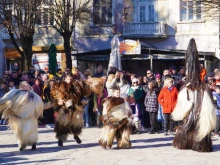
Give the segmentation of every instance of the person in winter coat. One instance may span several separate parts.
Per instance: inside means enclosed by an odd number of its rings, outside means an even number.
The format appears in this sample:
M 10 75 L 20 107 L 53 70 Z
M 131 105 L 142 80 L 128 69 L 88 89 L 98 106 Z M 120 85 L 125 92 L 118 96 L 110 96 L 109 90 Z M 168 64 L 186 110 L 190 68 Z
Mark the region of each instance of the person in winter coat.
M 147 109 L 145 110 L 149 112 L 150 122 L 151 127 L 150 132 L 147 133 L 152 134 L 153 134 L 157 132 L 157 121 L 158 105 L 158 98 L 157 100 L 159 92 L 159 91 L 157 87 L 156 88 L 156 84 L 155 81 L 151 80 L 148 83 L 148 91 L 147 89 L 144 103 L 146 108 Z
M 161 90 L 159 94 L 158 99 L 159 104 L 163 107 L 164 121 L 164 134 L 165 136 L 168 135 L 168 130 L 170 130 L 170 133 L 173 134 L 173 122 L 171 116 L 171 114 L 173 111 L 177 101 L 178 92 L 177 88 L 172 84 L 174 84 L 174 80 L 171 78 L 167 78 L 164 82 L 164 86 Z
M 212 93 L 215 106 L 216 110 L 215 108 L 216 114 L 216 123 L 215 132 L 214 130 L 215 135 L 213 136 L 220 136 L 219 132 L 220 130 L 220 85 L 216 85 L 216 91 L 213 91 Z
M 142 116 L 140 115 L 144 106 L 144 91 L 142 87 L 138 84 L 138 80 L 139 79 L 136 78 L 132 79 L 132 85 L 129 89 L 127 94 L 130 100 L 134 100 L 132 104 L 132 101 L 130 101 L 130 106 L 132 110 L 134 119 L 135 120 L 137 124 L 135 125 L 137 130 L 138 135 L 139 134 L 141 130 L 141 123 L 142 125 L 143 121 L 140 122 L 139 117 L 142 120 L 143 120 Z
M 114 74 L 109 74 L 107 79 L 106 86 L 108 94 L 108 98 L 110 96 L 112 96 L 113 92 L 112 94 L 112 89 L 120 87 L 123 85 L 123 75 L 122 77 L 120 72 L 116 72 L 115 76 Z

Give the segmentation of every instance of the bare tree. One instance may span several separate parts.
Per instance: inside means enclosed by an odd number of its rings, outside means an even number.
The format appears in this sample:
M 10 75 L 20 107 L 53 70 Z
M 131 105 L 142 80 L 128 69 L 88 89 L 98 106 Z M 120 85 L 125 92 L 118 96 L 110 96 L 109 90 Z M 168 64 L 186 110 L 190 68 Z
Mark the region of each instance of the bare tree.
M 82 23 L 86 23 L 84 22 L 90 21 L 91 17 L 91 3 L 90 5 L 91 0 L 53 0 L 55 1 L 51 4 L 50 13 L 54 15 L 55 24 L 54 22 L 53 27 L 53 28 L 57 30 L 63 38 L 64 42 L 64 46 L 66 57 L 66 67 L 72 69 L 71 50 L 71 39 L 75 26 L 77 22 Z
M 6 31 L 6 33 L 8 33 L 13 44 L 25 63 L 24 62 L 24 66 L 25 71 L 27 69 L 26 67 L 31 65 L 32 53 L 33 38 L 35 31 L 36 14 L 37 8 L 41 3 L 41 0 L 1 0 L 0 3 L 0 24 Z

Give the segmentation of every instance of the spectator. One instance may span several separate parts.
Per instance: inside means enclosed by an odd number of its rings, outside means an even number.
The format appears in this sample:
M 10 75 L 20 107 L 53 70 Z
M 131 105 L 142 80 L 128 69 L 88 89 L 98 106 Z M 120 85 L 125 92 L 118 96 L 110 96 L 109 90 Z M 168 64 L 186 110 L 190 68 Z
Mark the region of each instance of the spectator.
M 120 76 L 120 72 L 116 72 L 115 76 L 114 74 L 109 74 L 107 79 L 106 86 L 108 94 L 108 96 L 112 96 L 112 89 L 115 88 L 122 86 L 124 84 L 122 84 L 123 82 Z M 119 82 L 116 81 L 119 79 Z
M 85 73 L 84 71 L 83 79 L 87 79 L 92 77 L 92 71 L 90 69 L 86 69 Z
M 209 89 L 210 87 L 211 92 L 215 91 L 216 86 L 216 82 L 215 78 L 211 79 L 210 79 L 208 83 Z
M 132 111 L 134 112 L 138 111 L 139 117 L 140 117 L 142 122 L 141 124 L 143 125 L 144 121 L 142 120 L 144 120 L 141 115 L 143 113 L 144 103 L 144 91 L 142 87 L 138 85 L 138 79 L 136 78 L 135 77 L 132 81 L 132 85 L 129 89 L 128 94 L 129 97 L 133 97 L 135 102 L 131 105 Z M 141 128 L 140 127 L 138 131 L 140 131 Z
M 159 90 L 162 89 L 163 86 L 163 82 L 161 80 L 161 76 L 158 72 L 158 75 L 157 73 L 155 77 L 156 85 L 156 86 Z
M 107 97 L 107 92 L 105 88 L 104 87 L 102 96 L 98 96 L 95 92 L 93 96 L 94 105 L 93 110 L 96 115 L 96 118 L 97 126 L 100 128 L 102 125 L 100 118 L 100 117 L 102 114 L 103 107 L 102 100 Z
M 58 68 L 56 73 L 55 78 L 57 81 L 62 81 L 63 77 L 62 69 Z
M 164 87 L 161 90 L 158 97 L 158 101 L 163 108 L 164 122 L 164 134 L 165 136 L 168 135 L 168 130 L 170 130 L 170 134 L 173 134 L 173 121 L 171 117 L 171 114 L 173 111 L 177 101 L 178 90 L 177 89 L 174 85 L 174 80 L 171 78 L 167 78 L 164 83 Z
M 103 77 L 104 75 L 102 65 L 100 65 L 97 67 L 97 71 L 94 75 L 94 77 Z
M 200 64 L 200 78 L 203 83 L 205 81 L 205 77 L 207 72 L 206 69 L 205 69 L 203 64 Z
M 207 75 L 207 81 L 205 82 L 209 83 L 210 81 L 210 80 L 214 79 L 214 74 L 215 76 L 214 72 L 209 72 Z
M 31 76 L 29 77 L 34 76 L 35 70 L 34 72 L 34 68 L 35 67 L 31 66 L 29 68 L 28 75 Z
M 77 67 L 75 70 L 75 74 L 73 75 L 73 79 L 79 80 L 83 79 L 83 75 Z
M 10 80 L 9 83 L 9 89 L 10 91 L 14 89 L 16 89 L 14 81 Z
M 43 121 L 45 125 L 46 123 L 46 127 L 49 128 L 54 127 L 54 110 L 52 106 L 51 108 L 44 110 L 43 114 L 44 118 Z M 55 83 L 55 81 L 53 80 L 49 80 L 48 84 L 44 90 L 43 93 L 43 99 L 44 103 L 47 103 L 51 101 L 50 93 L 52 88 Z
M 216 80 L 216 84 L 220 85 L 220 71 L 216 71 L 214 74 L 214 79 Z
M 39 78 L 36 78 L 34 82 L 34 85 L 32 87 L 34 92 L 37 93 L 41 98 L 43 95 L 43 86 Z
M 214 132 L 215 133 L 214 136 L 219 136 L 220 126 L 220 85 L 216 85 L 216 91 L 214 91 L 212 92 L 214 103 L 216 110 L 215 108 L 216 116 L 216 126 Z
M 158 98 L 157 100 L 159 92 L 159 91 L 154 80 L 150 80 L 149 82 L 148 80 L 148 89 L 146 93 L 144 104 L 145 104 L 146 110 L 147 111 L 149 112 L 150 122 L 151 128 L 149 132 L 149 134 L 153 134 L 157 132 L 158 131 L 157 128 L 157 121 L 158 105 Z
M 17 72 L 13 72 L 12 74 L 12 78 L 11 79 L 14 83 L 15 86 L 18 87 L 20 82 L 21 82 L 20 78 L 18 76 Z
M 179 84 L 180 78 L 179 74 L 177 74 L 177 68 L 174 66 L 171 67 L 172 72 L 170 76 L 172 77 L 174 81 L 174 85 L 177 86 L 178 82 Z
M 84 103 L 84 107 L 82 108 L 84 108 L 84 112 L 83 116 L 84 120 L 85 123 L 84 123 L 87 129 L 89 126 L 89 116 L 90 118 L 89 111 L 89 106 L 91 105 L 89 100 L 93 100 L 89 98 L 93 98 L 93 94 L 91 97 L 91 95 L 87 97 L 84 97 L 83 99 Z M 83 79 L 87 80 L 88 79 L 92 76 L 92 73 L 90 69 L 87 69 L 84 74 L 83 77 Z
M 147 81 L 154 80 L 155 80 L 155 78 L 153 74 L 153 71 L 151 70 L 147 70 L 146 74 L 147 72 Z
M 125 99 L 126 97 L 127 99 L 127 94 L 130 87 L 130 86 L 127 81 L 123 78 L 122 80 L 123 82 L 121 87 L 120 85 L 120 97 Z M 121 76 L 123 76 L 122 74 Z
M 162 78 L 162 82 L 164 82 L 167 77 L 171 77 L 169 75 L 169 69 L 164 69 L 163 72 Z
M 148 79 L 147 81 L 147 76 L 143 76 L 143 85 L 147 85 Z
M 2 98 L 9 90 L 7 82 L 3 82 L 1 83 L 0 94 L 0 98 Z
M 113 66 L 110 66 L 109 68 L 108 75 L 111 74 L 116 74 L 116 70 L 117 68 Z

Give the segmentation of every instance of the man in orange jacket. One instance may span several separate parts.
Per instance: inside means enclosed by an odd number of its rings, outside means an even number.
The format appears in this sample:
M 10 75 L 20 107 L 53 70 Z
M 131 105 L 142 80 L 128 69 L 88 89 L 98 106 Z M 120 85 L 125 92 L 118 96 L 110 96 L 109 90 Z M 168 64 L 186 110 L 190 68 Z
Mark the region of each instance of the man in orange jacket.
M 205 77 L 207 72 L 206 69 L 205 69 L 203 64 L 200 64 L 200 78 L 203 83 L 205 81 Z

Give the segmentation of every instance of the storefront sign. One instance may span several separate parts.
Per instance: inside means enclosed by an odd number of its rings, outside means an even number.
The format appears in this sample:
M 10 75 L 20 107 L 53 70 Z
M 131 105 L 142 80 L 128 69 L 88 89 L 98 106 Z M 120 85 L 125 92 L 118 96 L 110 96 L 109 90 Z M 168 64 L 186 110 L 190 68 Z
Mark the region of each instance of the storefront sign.
M 125 54 L 141 54 L 141 45 L 137 39 L 137 41 L 133 40 L 125 40 L 121 42 L 120 43 L 120 54 L 124 55 Z
M 33 65 L 35 70 L 41 70 L 48 71 L 49 69 L 49 57 L 47 53 L 35 53 L 34 55 L 33 53 L 32 60 L 32 65 Z M 61 53 L 57 53 L 57 62 L 58 68 L 59 68 L 63 69 L 61 67 Z

